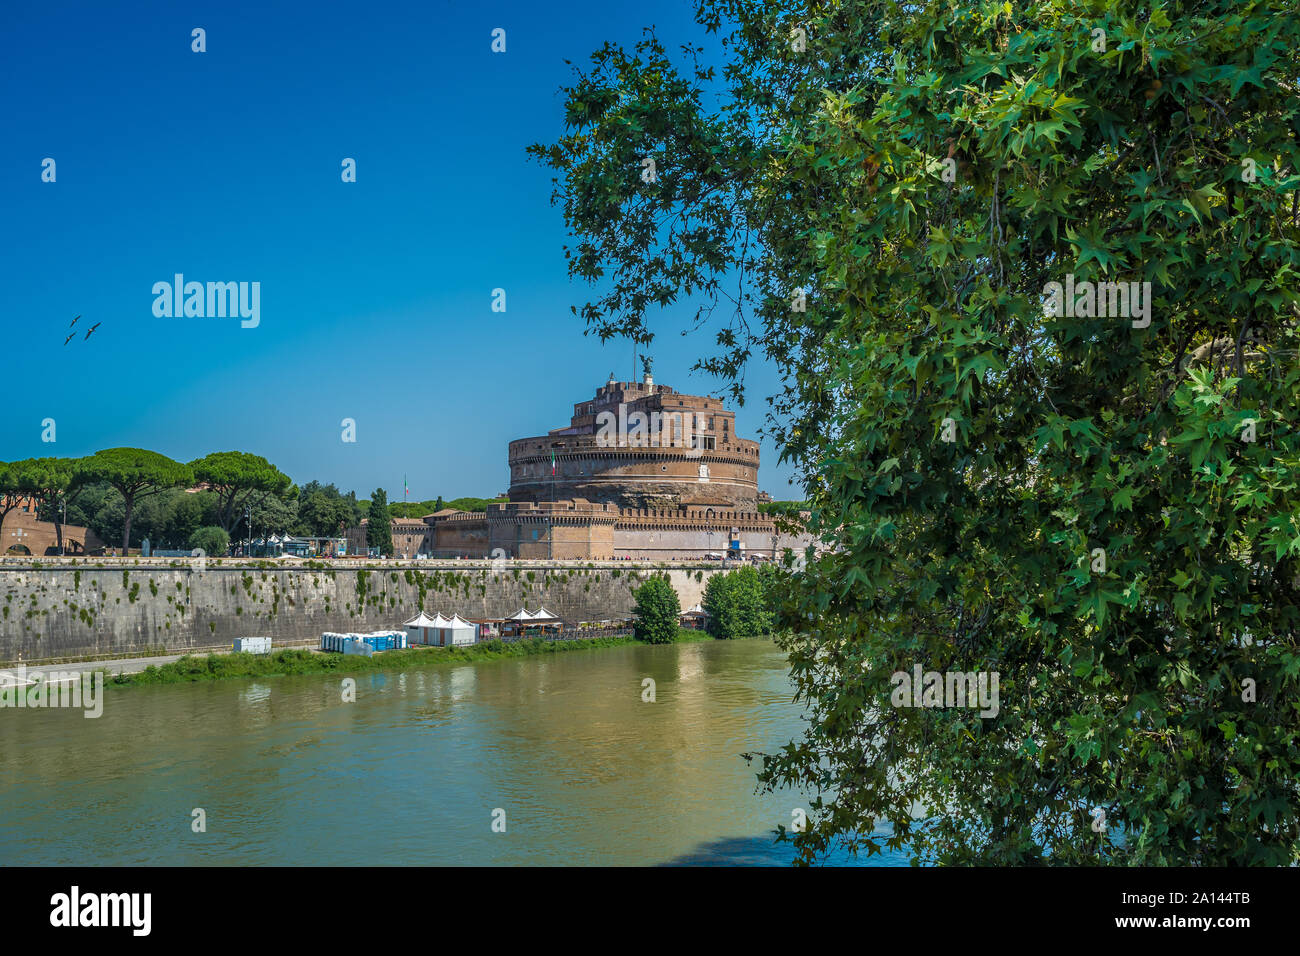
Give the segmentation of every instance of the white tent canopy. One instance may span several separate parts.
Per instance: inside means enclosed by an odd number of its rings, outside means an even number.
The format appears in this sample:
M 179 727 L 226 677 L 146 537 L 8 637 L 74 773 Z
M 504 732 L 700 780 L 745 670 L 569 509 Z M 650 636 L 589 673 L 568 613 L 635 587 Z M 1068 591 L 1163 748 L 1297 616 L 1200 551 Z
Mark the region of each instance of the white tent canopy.
M 534 612 L 529 612 L 526 608 L 522 608 L 513 615 L 505 619 L 512 621 L 548 621 L 557 620 L 559 619 L 543 606 Z
M 439 631 L 442 646 L 450 646 L 472 644 L 477 640 L 477 626 L 470 622 L 463 619 L 457 614 L 453 614 L 453 618 L 446 620 L 444 625 Z
M 455 613 L 449 618 L 438 612 L 431 618 L 421 610 L 419 615 L 406 623 L 408 643 L 439 646 L 466 645 L 476 643 L 478 635 L 478 626 Z
M 433 622 L 422 610 L 418 615 L 405 623 L 408 645 L 426 645 L 432 643 L 431 636 L 437 634 L 433 627 Z

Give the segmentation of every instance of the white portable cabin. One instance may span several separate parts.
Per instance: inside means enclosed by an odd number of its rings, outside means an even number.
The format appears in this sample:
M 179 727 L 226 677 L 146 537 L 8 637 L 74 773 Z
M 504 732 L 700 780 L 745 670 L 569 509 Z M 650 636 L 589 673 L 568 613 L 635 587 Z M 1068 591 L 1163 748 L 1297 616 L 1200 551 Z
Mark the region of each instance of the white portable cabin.
M 362 653 L 369 657 L 372 652 L 403 648 L 408 646 L 407 632 L 399 630 L 387 630 L 367 633 L 349 632 L 344 633 L 324 632 L 321 637 L 320 650 L 347 654 L 352 653 Z M 349 650 L 350 645 L 364 645 L 371 649 L 369 654 L 357 648 Z
M 378 649 L 400 649 L 408 646 L 407 632 L 400 629 L 391 629 L 371 632 L 361 636 L 364 641 L 372 638 L 387 639 L 381 642 L 385 645 Z

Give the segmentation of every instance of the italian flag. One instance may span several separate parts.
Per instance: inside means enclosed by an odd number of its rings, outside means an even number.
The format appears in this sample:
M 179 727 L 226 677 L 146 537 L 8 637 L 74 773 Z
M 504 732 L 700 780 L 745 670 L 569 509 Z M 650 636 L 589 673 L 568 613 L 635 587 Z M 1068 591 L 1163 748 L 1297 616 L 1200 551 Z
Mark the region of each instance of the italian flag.
M 556 475 L 556 454 L 553 448 L 552 453 L 552 476 Z

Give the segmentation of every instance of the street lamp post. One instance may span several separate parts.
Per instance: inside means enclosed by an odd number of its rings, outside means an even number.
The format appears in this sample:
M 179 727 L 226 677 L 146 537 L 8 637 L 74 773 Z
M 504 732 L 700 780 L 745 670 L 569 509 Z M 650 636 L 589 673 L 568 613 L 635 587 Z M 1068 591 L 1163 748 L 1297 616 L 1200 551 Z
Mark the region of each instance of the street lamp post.
M 244 555 L 246 559 L 251 557 L 251 506 L 246 506 L 246 545 Z

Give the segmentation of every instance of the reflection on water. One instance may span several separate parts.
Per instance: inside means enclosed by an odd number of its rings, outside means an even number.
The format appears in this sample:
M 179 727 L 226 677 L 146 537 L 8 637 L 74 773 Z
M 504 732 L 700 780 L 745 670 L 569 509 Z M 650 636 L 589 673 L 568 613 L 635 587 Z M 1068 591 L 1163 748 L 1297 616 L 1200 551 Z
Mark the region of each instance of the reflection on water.
M 0 864 L 617 864 L 787 865 L 794 854 L 771 836 L 806 800 L 789 793 L 759 795 L 741 752 L 775 749 L 798 734 L 799 724 L 783 657 L 771 642 L 743 641 L 608 649 L 433 670 L 356 675 L 356 702 L 344 703 L 341 677 L 312 676 L 109 690 L 102 719 L 86 721 L 79 712 L 0 710 Z M 190 831 L 194 808 L 206 811 L 207 833 Z M 642 702 L 642 680 L 656 681 L 656 702 Z M 491 829 L 496 809 L 505 811 L 506 832 Z M 872 865 L 900 865 L 902 858 L 876 858 Z
M 795 858 L 794 850 L 789 843 L 776 844 L 770 836 L 725 838 L 704 844 L 664 864 L 675 866 L 790 866 Z M 836 850 L 819 864 L 829 866 L 869 865 L 864 861 L 855 861 L 845 850 Z M 908 866 L 907 858 L 899 856 L 877 856 L 870 866 Z

